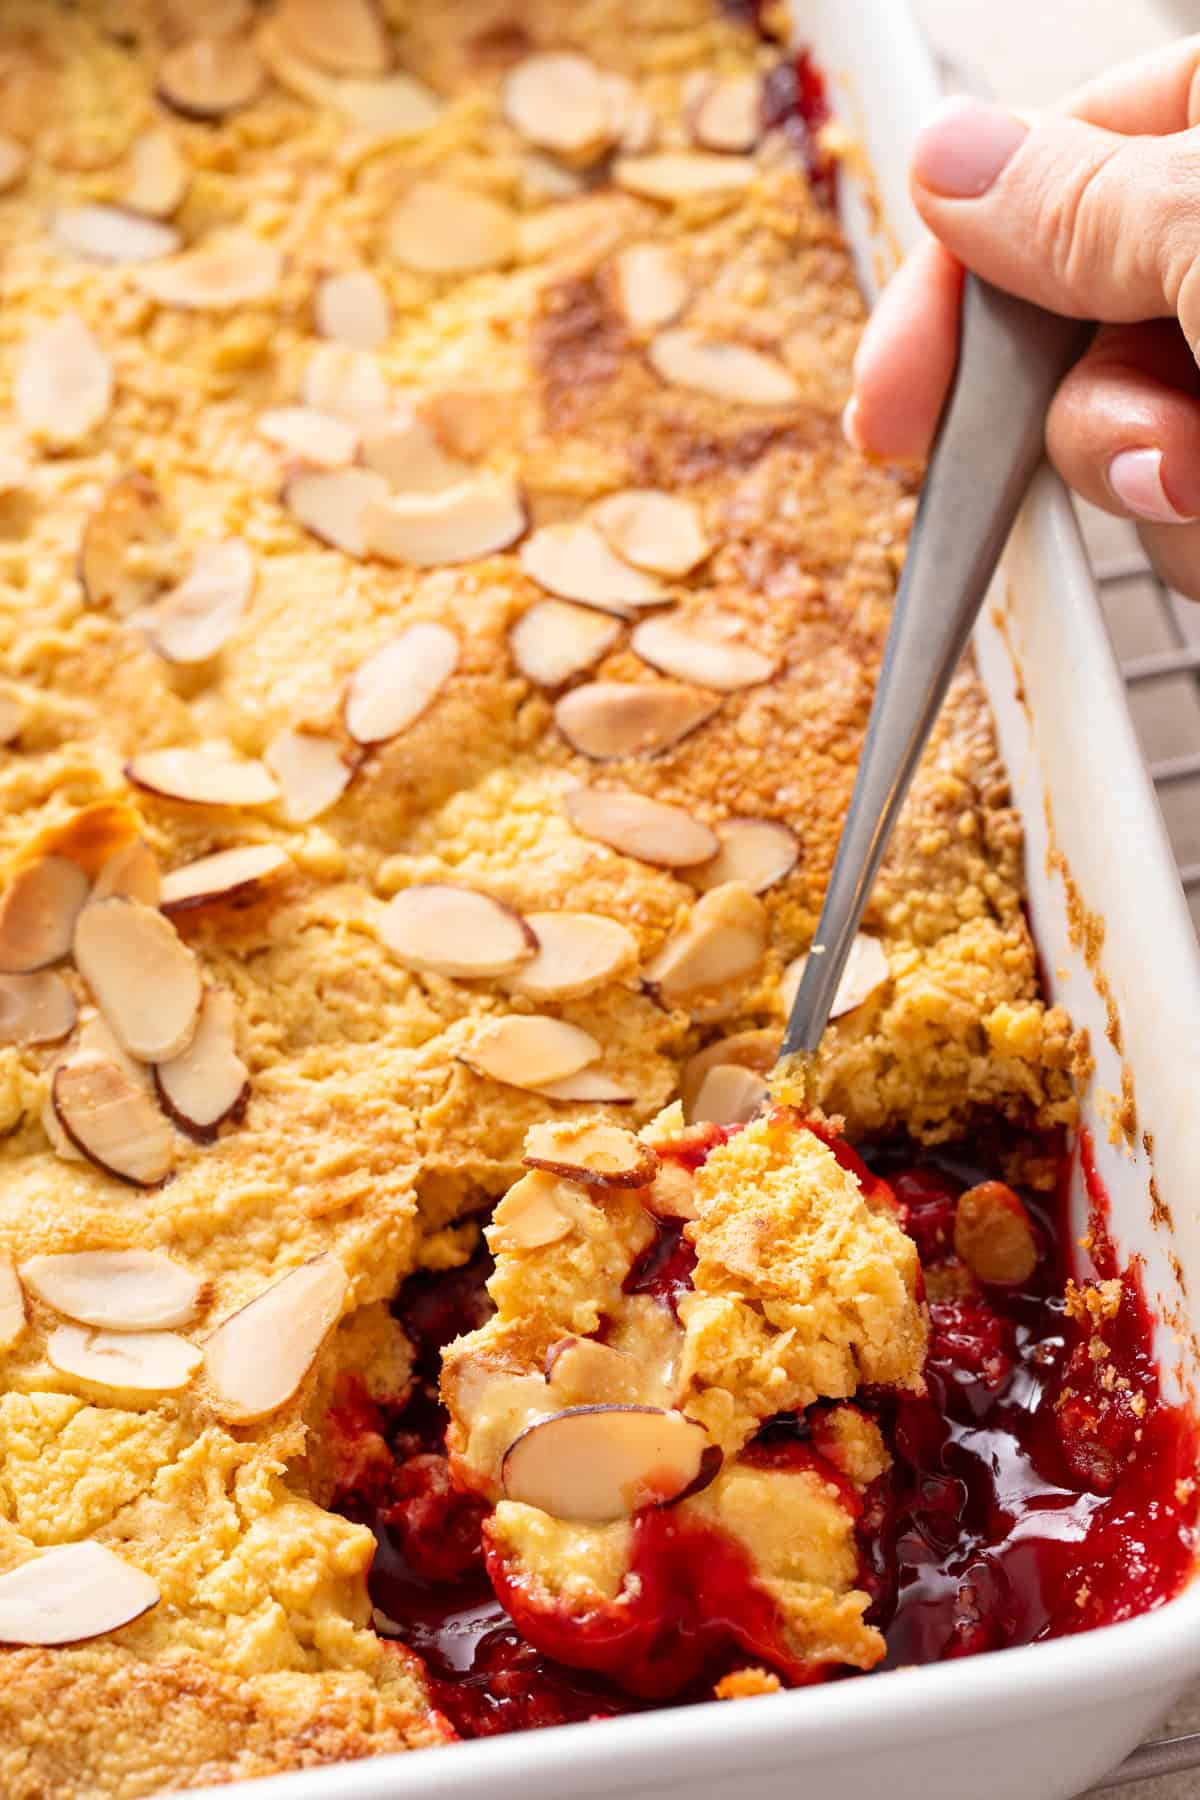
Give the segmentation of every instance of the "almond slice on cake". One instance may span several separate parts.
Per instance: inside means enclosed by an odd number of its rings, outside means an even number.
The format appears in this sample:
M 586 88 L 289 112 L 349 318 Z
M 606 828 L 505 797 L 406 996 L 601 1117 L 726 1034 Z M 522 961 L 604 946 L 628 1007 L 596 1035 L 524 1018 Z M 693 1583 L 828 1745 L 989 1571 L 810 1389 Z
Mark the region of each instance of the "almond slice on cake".
M 510 546 L 526 529 L 526 512 L 519 487 L 512 476 L 485 471 L 434 493 L 402 493 L 371 499 L 365 510 L 363 525 L 368 551 L 386 560 L 421 567 L 441 567 L 480 559 Z
M 372 76 L 384 73 L 392 63 L 391 49 L 384 15 L 374 0 L 340 0 L 332 8 L 326 0 L 280 0 L 273 14 L 273 24 L 287 46 L 298 56 L 335 75 Z
M 433 494 L 474 480 L 474 471 L 470 464 L 447 452 L 428 423 L 411 407 L 395 409 L 364 427 L 362 435 L 361 460 L 365 466 L 383 477 L 393 491 L 402 494 Z
M 162 126 L 143 131 L 134 141 L 129 152 L 126 183 L 121 196 L 122 205 L 132 211 L 156 219 L 169 219 L 182 204 L 190 184 L 191 166 L 172 132 Z
M 259 94 L 265 82 L 265 69 L 252 43 L 245 37 L 229 34 L 191 36 L 165 54 L 158 70 L 158 97 L 183 118 L 205 122 L 219 120 L 251 103 Z
M 150 1576 L 96 1542 L 85 1541 L 59 1546 L 31 1557 L 0 1575 L 0 1643 L 33 1646 L 51 1646 L 78 1643 L 110 1633 L 136 1619 L 158 1603 L 160 1591 Z
M 855 937 L 830 1010 L 830 1018 L 834 1019 L 857 1008 L 889 978 L 890 970 L 886 953 L 878 939 L 861 931 Z M 808 952 L 788 963 L 781 980 L 781 998 L 786 1012 L 790 1015 L 808 960 Z
M 652 367 L 665 383 L 727 402 L 754 408 L 775 408 L 793 405 L 800 398 L 797 383 L 783 363 L 763 352 L 738 343 L 705 339 L 679 327 L 661 332 L 649 345 L 648 354 Z
M 59 209 L 53 216 L 51 229 L 56 243 L 71 254 L 93 261 L 115 264 L 138 264 L 173 255 L 180 247 L 179 234 L 172 226 L 123 207 L 98 203 L 87 204 Z
M 291 476 L 284 490 L 284 504 L 300 524 L 322 542 L 357 558 L 365 557 L 369 549 L 366 525 L 368 510 L 373 504 L 388 497 L 388 487 L 384 478 L 363 468 L 350 467 L 345 469 L 307 471 Z
M 568 1023 L 545 1015 L 514 1014 L 488 1020 L 475 1031 L 466 1048 L 459 1052 L 459 1059 L 476 1072 L 497 1081 L 521 1088 L 536 1088 L 565 1079 L 600 1059 L 603 1047 L 588 1033 Z
M 392 954 L 406 967 L 454 978 L 484 978 L 508 974 L 533 957 L 538 947 L 536 936 L 522 916 L 489 894 L 439 882 L 405 888 L 390 901 L 379 921 L 379 935 Z
M 713 547 L 706 536 L 697 508 L 689 501 L 656 489 L 627 489 L 608 496 L 591 508 L 590 517 L 612 548 L 622 559 L 648 572 L 672 578 L 686 575 L 708 557 Z
M 684 310 L 691 297 L 690 286 L 673 252 L 666 246 L 654 243 L 630 245 L 618 253 L 614 263 L 614 276 L 617 301 L 628 327 L 636 337 L 644 338 L 674 322 Z
M 113 363 L 82 319 L 76 313 L 66 313 L 50 323 L 38 325 L 26 337 L 18 353 L 13 385 L 13 402 L 21 425 L 31 438 L 54 450 L 68 450 L 85 440 L 107 416 L 111 408 L 114 385 Z
M 752 158 L 700 152 L 666 150 L 646 155 L 619 157 L 612 167 L 612 177 L 617 186 L 642 197 L 666 202 L 687 201 L 699 196 L 734 193 L 746 189 L 755 179 L 756 165 Z
M 172 1128 L 143 1088 L 128 1075 L 120 1065 L 92 1052 L 70 1057 L 56 1067 L 51 1086 L 51 1101 L 55 1118 L 73 1147 L 98 1168 L 118 1179 L 140 1187 L 155 1187 L 165 1180 L 174 1165 L 175 1146 Z
M 557 1202 L 557 1196 L 564 1183 L 542 1172 L 535 1172 L 519 1179 L 510 1187 L 495 1208 L 487 1232 L 488 1245 L 494 1254 L 509 1251 L 530 1252 L 560 1241 L 571 1232 L 573 1221 Z
M 716 1063 L 709 1068 L 702 1081 L 692 1108 L 690 1122 L 705 1122 L 725 1126 L 747 1122 L 754 1117 L 769 1098 L 769 1086 L 762 1076 L 736 1064 Z
M 376 275 L 366 268 L 347 270 L 325 276 L 318 282 L 314 297 L 314 313 L 317 330 L 322 337 L 361 351 L 373 351 L 387 341 L 391 327 L 391 309 L 386 291 Z
M 292 866 L 288 854 L 279 845 L 264 843 L 240 846 L 214 853 L 178 867 L 163 877 L 159 904 L 164 913 L 171 916 L 216 903 L 228 903 L 238 906 L 257 900 L 277 877 Z
M 510 70 L 502 86 L 502 107 L 508 121 L 528 143 L 572 162 L 590 163 L 616 142 L 619 124 L 608 77 L 586 57 L 573 51 L 547 51 L 527 56 Z
M 420 718 L 439 694 L 458 666 L 461 646 L 453 632 L 434 621 L 418 621 L 361 663 L 348 682 L 343 705 L 345 727 L 357 744 L 369 746 L 397 736 Z
M 120 478 L 105 490 L 87 517 L 80 541 L 79 574 L 88 606 L 111 608 L 123 617 L 147 607 L 161 590 L 170 567 L 175 537 L 174 521 L 158 486 L 146 476 L 134 473 Z
M 645 978 L 668 999 L 676 999 L 693 992 L 718 987 L 735 979 L 748 977 L 760 965 L 766 953 L 768 941 L 767 914 L 762 902 L 740 883 L 731 883 L 712 889 L 697 902 L 684 925 L 668 939 L 661 952 L 646 966 Z
M 256 559 L 246 543 L 241 538 L 230 538 L 200 548 L 185 579 L 163 595 L 143 623 L 152 646 L 169 662 L 185 666 L 206 662 L 216 655 L 239 627 L 253 590 L 256 576 Z
M 133 898 L 116 896 L 88 904 L 79 915 L 74 932 L 74 959 L 99 1008 L 122 1048 L 139 1061 L 155 1064 L 179 1054 L 190 1043 L 197 1024 L 202 992 L 198 961 L 162 913 Z
M 671 682 L 652 683 L 594 682 L 572 689 L 556 703 L 554 717 L 560 733 L 574 749 L 595 761 L 655 755 L 679 742 L 713 717 L 720 704 L 702 692 Z
M 160 305 L 190 311 L 227 311 L 273 299 L 283 275 L 283 254 L 277 246 L 243 231 L 234 231 L 190 249 L 173 258 L 138 269 L 137 280 L 142 290 Z
M 292 823 L 306 823 L 322 815 L 334 805 L 348 786 L 362 760 L 362 749 L 345 741 L 302 726 L 284 729 L 264 751 L 264 761 L 275 776 L 281 789 L 285 816 Z
M 204 1345 L 205 1372 L 218 1415 L 233 1424 L 251 1423 L 272 1414 L 289 1401 L 305 1379 L 330 1331 L 340 1317 L 349 1284 L 345 1269 L 335 1257 L 327 1253 L 297 1267 L 256 1296 L 217 1328 Z
M 156 858 L 146 841 L 139 836 L 129 840 L 104 860 L 97 875 L 92 891 L 92 899 L 100 899 L 120 895 L 137 899 L 152 907 L 158 907 L 161 897 L 161 876 Z
M 307 358 L 301 381 L 301 397 L 305 405 L 317 411 L 333 415 L 356 427 L 372 424 L 393 402 L 389 384 L 377 357 L 372 352 L 335 342 L 324 342 Z
M 70 1034 L 77 1016 L 77 1005 L 74 994 L 60 975 L 51 969 L 30 973 L 0 975 L 0 1045 L 35 1045 L 57 1041 Z
M 753 817 L 734 817 L 715 827 L 721 847 L 714 860 L 690 873 L 688 878 L 704 890 L 739 881 L 756 894 L 763 893 L 789 875 L 799 859 L 800 845 L 794 833 L 780 821 Z
M 91 890 L 87 875 L 75 862 L 63 856 L 47 855 L 25 864 L 16 871 L 0 895 L 0 972 L 15 974 L 30 974 L 64 957 L 70 949 L 76 920 Z
M 384 249 L 404 268 L 431 275 L 470 274 L 503 267 L 515 260 L 518 248 L 517 217 L 508 207 L 475 190 L 442 179 L 416 180 L 392 209 L 385 224 Z
M 250 1094 L 249 1072 L 236 1050 L 236 1006 L 230 991 L 211 987 L 205 992 L 192 1040 L 179 1056 L 154 1066 L 156 1092 L 165 1112 L 181 1130 L 198 1142 L 212 1142 L 224 1120 L 241 1116 Z
M 588 1067 L 557 1081 L 538 1085 L 532 1090 L 544 1098 L 563 1103 L 595 1105 L 630 1105 L 637 1097 L 628 1086 L 599 1070 Z
M 0 1352 L 7 1352 L 21 1338 L 27 1323 L 26 1307 L 23 1288 L 12 1258 L 6 1253 L 0 1253 Z
M 98 1330 L 71 1324 L 58 1327 L 47 1337 L 46 1356 L 51 1366 L 69 1377 L 107 1389 L 148 1394 L 175 1393 L 186 1387 L 203 1360 L 201 1350 L 174 1332 L 150 1331 L 138 1333 Z
M 776 1029 L 765 1028 L 747 1030 L 716 1041 L 697 1052 L 684 1063 L 681 1073 L 680 1094 L 686 1123 L 696 1123 L 694 1108 L 704 1081 L 711 1069 L 720 1065 L 740 1067 L 760 1076 L 768 1076 L 778 1060 L 782 1046 L 782 1033 Z
M 762 83 L 756 74 L 726 77 L 701 77 L 687 107 L 688 123 L 695 141 L 706 149 L 721 152 L 749 152 L 757 145 L 762 132 Z
M 127 778 L 136 786 L 171 800 L 193 805 L 251 808 L 269 804 L 279 796 L 276 782 L 262 762 L 239 758 L 222 748 L 197 746 L 166 748 L 139 753 L 126 767 Z
M 703 1427 L 681 1413 L 643 1406 L 609 1404 L 571 1408 L 532 1423 L 511 1443 L 502 1460 L 501 1481 L 505 1497 L 562 1519 L 599 1524 L 630 1516 L 646 1505 L 661 1505 L 677 1498 L 700 1477 L 710 1442 Z
M 423 136 L 437 124 L 446 110 L 445 102 L 425 84 L 404 71 L 395 70 L 378 77 L 341 77 L 332 79 L 325 98 L 348 123 L 360 132 L 367 145 L 379 138 L 405 140 Z
M 656 1152 L 630 1131 L 600 1118 L 567 1123 L 549 1122 L 534 1125 L 527 1132 L 522 1160 L 526 1167 L 539 1169 L 591 1187 L 644 1187 L 654 1180 L 659 1162 Z
M 556 688 L 592 666 L 617 645 L 622 629 L 620 620 L 595 610 L 559 600 L 545 600 L 532 605 L 509 630 L 509 641 L 515 664 L 528 679 L 545 688 Z
M 584 912 L 531 912 L 525 919 L 537 938 L 537 952 L 504 981 L 509 990 L 536 1001 L 564 1000 L 582 997 L 637 966 L 638 940 L 627 927 L 605 916 Z
M 615 553 L 596 526 L 585 521 L 547 525 L 533 532 L 520 548 L 519 559 L 527 575 L 546 591 L 565 600 L 619 612 L 644 606 L 662 604 L 669 596 L 659 578 L 636 568 Z
M 719 842 L 711 828 L 678 808 L 629 791 L 580 787 L 568 792 L 564 802 L 568 817 L 577 831 L 623 854 L 666 868 L 683 868 L 710 860 L 719 850 Z
M 351 423 L 334 415 L 309 406 L 290 406 L 268 410 L 259 416 L 257 428 L 260 435 L 287 455 L 312 468 L 329 470 L 348 466 L 354 461 L 359 449 L 359 432 Z
M 203 1286 L 199 1279 L 161 1253 L 137 1249 L 74 1252 L 33 1256 L 21 1265 L 21 1278 L 36 1296 L 66 1318 L 97 1329 L 131 1332 L 167 1329 L 191 1323 L 197 1313 Z
M 707 627 L 670 616 L 641 620 L 631 635 L 630 646 L 644 662 L 664 673 L 718 692 L 732 692 L 767 681 L 776 673 L 777 665 L 772 659 L 732 635 L 739 627 L 736 620 L 706 622 Z M 728 625 L 727 634 L 721 635 L 721 625 Z

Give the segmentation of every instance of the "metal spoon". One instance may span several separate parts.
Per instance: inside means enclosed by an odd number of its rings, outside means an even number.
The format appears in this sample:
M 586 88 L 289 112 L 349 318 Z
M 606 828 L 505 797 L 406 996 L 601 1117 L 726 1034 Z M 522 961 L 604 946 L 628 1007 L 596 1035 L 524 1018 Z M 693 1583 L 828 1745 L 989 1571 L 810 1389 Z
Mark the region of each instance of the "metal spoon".
M 910 784 L 1019 509 L 1042 457 L 1046 413 L 1058 385 L 1087 342 L 1092 327 L 1054 315 L 968 276 L 964 292 L 958 372 L 935 441 L 899 587 L 858 773 L 813 946 L 793 1005 L 783 1048 L 783 1059 L 817 1051 L 862 913 Z

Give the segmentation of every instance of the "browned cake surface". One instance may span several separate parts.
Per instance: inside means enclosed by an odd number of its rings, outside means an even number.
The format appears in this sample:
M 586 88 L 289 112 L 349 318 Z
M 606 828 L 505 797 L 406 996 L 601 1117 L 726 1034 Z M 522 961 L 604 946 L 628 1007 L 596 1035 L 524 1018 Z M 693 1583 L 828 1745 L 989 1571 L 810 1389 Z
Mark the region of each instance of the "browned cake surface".
M 0 1047 L 0 1251 L 13 1257 L 135 1247 L 161 1252 L 203 1282 L 193 1341 L 306 1259 L 332 1255 L 348 1277 L 341 1318 L 296 1396 L 256 1423 L 231 1419 L 203 1369 L 179 1393 L 139 1394 L 63 1372 L 46 1357 L 59 1316 L 35 1296 L 0 1368 L 0 1571 L 54 1546 L 95 1539 L 152 1577 L 161 1599 L 143 1618 L 77 1648 L 4 1653 L 0 1787 L 13 1800 L 137 1795 L 394 1749 L 436 1738 L 418 1671 L 369 1629 L 370 1533 L 324 1511 L 311 1439 L 340 1368 L 355 1366 L 379 1395 L 404 1392 L 408 1350 L 385 1305 L 411 1270 L 453 1265 L 475 1242 L 478 1213 L 516 1178 L 529 1125 L 587 1110 L 481 1074 L 469 1059 L 487 1021 L 540 1012 L 594 1038 L 593 1073 L 633 1100 L 613 1113 L 638 1127 L 675 1096 L 685 1059 L 720 1036 L 781 1030 L 784 969 L 809 944 L 855 766 L 912 503 L 912 484 L 855 458 L 837 429 L 862 310 L 844 245 L 785 144 L 761 142 L 736 188 L 648 199 L 638 169 L 577 171 L 531 150 L 500 112 L 501 79 L 533 49 L 575 47 L 631 82 L 657 150 L 688 150 L 687 84 L 697 70 L 744 73 L 774 58 L 706 0 L 645 0 L 633 32 L 620 0 L 389 0 L 387 50 L 429 93 L 404 100 L 404 129 L 380 129 L 365 88 L 340 87 L 264 12 L 211 0 L 215 27 L 261 40 L 269 66 L 252 98 L 217 120 L 189 121 L 154 98 L 164 59 L 196 21 L 174 4 L 8 0 L 0 20 L 0 119 L 12 177 L 0 200 L 0 399 L 7 415 L 0 517 L 0 885 L 30 858 L 35 840 L 102 800 L 129 804 L 164 873 L 221 848 L 275 844 L 288 861 L 250 900 L 177 915 L 205 981 L 233 993 L 250 1103 L 207 1144 L 176 1133 L 170 1181 L 144 1190 L 116 1179 L 47 1135 L 53 1066 L 78 1040 Z M 665 588 L 674 619 L 761 653 L 768 678 L 734 692 L 682 683 L 705 722 L 662 753 L 597 763 L 572 750 L 554 722 L 556 694 L 521 672 L 508 633 L 547 594 L 511 548 L 446 568 L 354 555 L 318 542 L 284 501 L 290 458 L 261 434 L 263 413 L 313 397 L 345 412 L 348 379 L 416 413 L 466 475 L 518 488 L 532 528 L 579 519 L 597 499 L 624 488 L 662 488 L 692 503 L 712 553 Z M 828 1035 L 820 1097 L 856 1131 L 954 1136 L 979 1106 L 1044 1126 L 1068 1119 L 1074 1043 L 1064 1014 L 1042 1008 L 1021 901 L 1021 841 L 981 690 L 964 670 L 930 749 L 865 924 L 886 953 L 887 975 Z M 277 798 L 252 806 L 183 804 L 130 784 L 124 765 L 151 748 L 213 744 L 257 760 L 289 726 L 307 725 L 354 759 L 337 706 L 352 672 L 414 621 L 436 621 L 457 639 L 457 666 L 407 728 L 367 749 L 342 796 L 302 823 Z M 702 878 L 609 847 L 573 827 L 565 799 L 579 784 L 653 796 L 705 827 L 742 815 L 785 822 L 798 843 L 795 869 L 759 896 L 724 893 L 740 957 L 734 976 L 641 988 L 637 977 L 689 923 Z M 599 913 L 629 934 L 594 984 L 534 1002 L 499 978 L 467 979 L 411 968 L 386 932 L 385 905 L 414 884 L 442 881 L 481 889 L 521 913 Z M 239 231 L 224 303 L 183 306 L 157 282 L 173 257 L 116 265 L 81 254 L 77 206 L 121 201 L 152 128 L 183 157 L 182 196 L 169 222 L 185 252 Z M 619 299 L 619 254 L 647 243 L 671 252 L 687 345 L 738 345 L 762 358 L 736 375 L 755 403 L 666 380 Z M 132 614 L 221 539 L 240 539 L 254 563 L 250 596 L 211 658 L 170 663 Z M 506 208 L 494 267 L 430 274 L 407 266 L 397 214 L 429 175 Z M 86 325 L 113 393 L 81 430 L 59 433 L 71 396 L 52 392 L 49 424 L 21 401 L 40 327 L 69 314 Z M 80 584 L 80 540 L 119 479 L 152 481 L 168 518 L 162 544 L 132 546 L 117 599 Z M 387 299 L 387 332 L 374 350 L 318 367 L 317 285 L 333 271 L 370 268 Z M 617 618 L 608 650 L 579 681 L 661 684 Z M 247 279 L 266 245 L 283 254 L 254 293 Z M 64 975 L 82 1007 L 93 999 L 68 963 Z

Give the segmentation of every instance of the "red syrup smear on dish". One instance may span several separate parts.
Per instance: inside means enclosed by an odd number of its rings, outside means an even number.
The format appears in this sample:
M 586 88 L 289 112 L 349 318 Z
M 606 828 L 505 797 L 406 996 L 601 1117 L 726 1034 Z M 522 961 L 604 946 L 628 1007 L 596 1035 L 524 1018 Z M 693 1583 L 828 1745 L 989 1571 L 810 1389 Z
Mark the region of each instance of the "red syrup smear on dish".
M 1157 1607 L 1179 1591 L 1194 1564 L 1196 1502 L 1189 1489 L 1200 1446 L 1192 1417 L 1161 1402 L 1152 1355 L 1153 1328 L 1137 1268 L 1121 1271 L 1107 1229 L 1107 1203 L 1085 1135 L 1078 1147 L 1090 1200 L 1089 1258 L 1097 1280 L 1122 1283 L 1099 1332 L 1107 1353 L 1093 1356 L 1086 1327 L 1069 1317 L 1062 1295 L 1071 1264 L 1065 1236 L 1067 1158 L 1057 1208 L 1022 1193 L 1043 1253 L 1033 1279 L 1019 1290 L 950 1282 L 956 1195 L 1000 1167 L 1002 1140 L 924 1156 L 889 1146 L 858 1151 L 829 1134 L 837 1158 L 861 1179 L 874 1203 L 893 1203 L 922 1256 L 933 1297 L 927 1397 L 868 1391 L 856 1399 L 880 1418 L 896 1464 L 857 1504 L 862 1584 L 873 1597 L 869 1619 L 886 1632 L 888 1666 L 936 1661 L 1078 1631 Z M 413 1393 L 406 1403 L 380 1408 L 357 1387 L 340 1391 L 330 1423 L 341 1509 L 373 1524 L 380 1545 L 370 1585 L 386 1634 L 397 1636 L 425 1662 L 435 1705 L 463 1738 L 624 1713 L 669 1696 L 682 1703 L 709 1698 L 714 1678 L 748 1660 L 769 1665 L 791 1686 L 813 1674 L 788 1665 L 772 1609 L 761 1601 L 740 1548 L 667 1506 L 635 1520 L 635 1563 L 645 1598 L 632 1617 L 611 1608 L 585 1625 L 541 1613 L 525 1620 L 541 1649 L 520 1635 L 527 1602 L 495 1556 L 485 1571 L 482 1506 L 450 1485 L 436 1382 L 440 1346 L 487 1315 L 486 1257 L 453 1274 L 414 1277 L 395 1305 L 417 1349 Z M 665 1221 L 625 1284 L 674 1305 L 690 1283 L 690 1251 L 679 1227 Z M 746 1455 L 783 1467 L 809 1464 L 820 1408 L 768 1422 Z M 724 1133 L 680 1153 L 695 1167 Z

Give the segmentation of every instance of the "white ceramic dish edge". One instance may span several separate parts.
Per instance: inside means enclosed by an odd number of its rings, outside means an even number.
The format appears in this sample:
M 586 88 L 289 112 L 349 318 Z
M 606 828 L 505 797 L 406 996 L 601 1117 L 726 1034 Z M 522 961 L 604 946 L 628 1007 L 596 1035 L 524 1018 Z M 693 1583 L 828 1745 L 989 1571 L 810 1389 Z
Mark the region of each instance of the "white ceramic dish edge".
M 976 648 L 1028 836 L 1031 911 L 1052 989 L 1091 1032 L 1099 1066 L 1088 1111 L 1121 1251 L 1146 1257 L 1148 1292 L 1177 1329 L 1163 1334 L 1181 1383 L 1192 1386 L 1196 1357 L 1177 1271 L 1200 1293 L 1200 1213 L 1191 1191 L 1200 1167 L 1200 1108 L 1195 1107 L 1195 1022 L 1200 1016 L 1200 961 L 1154 797 L 1139 755 L 1075 521 L 1063 491 L 1045 474 L 1025 510 Z M 668 1800 L 734 1794 L 745 1800 L 836 1794 L 842 1800 L 1063 1800 L 1082 1791 L 1142 1739 L 1200 1667 L 1200 1583 L 1158 1612 L 1093 1633 L 964 1661 L 821 1686 L 735 1706 L 714 1703 L 277 1777 L 249 1785 L 259 1800 L 503 1800 Z M 921 117 L 937 96 L 936 76 L 903 0 L 797 0 L 798 29 L 841 91 L 844 113 L 866 141 L 890 229 L 903 245 L 918 229 L 904 185 L 908 148 Z M 1174 1217 L 1174 1235 L 1152 1226 L 1147 1152 L 1132 1156 L 1107 1144 L 1103 1095 L 1120 1086 L 1120 1058 L 1104 1037 L 1105 1005 L 1070 936 L 1063 881 L 1047 871 L 1046 800 L 1079 896 L 1106 925 L 1103 968 L 1120 1012 L 1126 1053 L 1136 1074 L 1140 1127 L 1153 1135 L 1158 1196 Z M 861 231 L 865 209 L 852 207 L 847 222 Z

